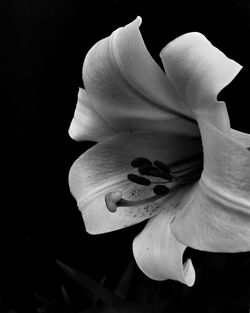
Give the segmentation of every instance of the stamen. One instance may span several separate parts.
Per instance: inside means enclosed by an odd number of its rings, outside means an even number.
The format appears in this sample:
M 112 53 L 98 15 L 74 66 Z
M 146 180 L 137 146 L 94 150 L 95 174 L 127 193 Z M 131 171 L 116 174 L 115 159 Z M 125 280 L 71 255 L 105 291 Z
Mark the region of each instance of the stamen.
M 201 162 L 196 161 L 196 162 L 191 163 L 187 164 L 184 168 L 184 166 L 177 169 L 175 169 L 171 170 L 171 174 L 176 177 L 177 176 L 184 176 L 195 171 L 199 171 L 203 169 Z
M 199 180 L 200 176 L 201 178 L 202 171 L 202 167 L 198 168 L 194 171 L 189 173 L 182 176 L 180 176 L 179 180 L 183 183 L 187 184 Z
M 151 165 L 142 165 L 144 166 L 140 166 L 138 170 L 141 175 L 145 175 L 157 177 L 165 179 L 169 181 L 170 180 L 173 178 L 169 172 L 164 172 Z
M 167 180 L 163 181 L 151 181 L 151 184 L 158 184 L 156 185 L 163 184 L 167 184 L 176 180 L 178 179 L 174 179 L 170 181 L 165 181 Z
M 149 179 L 133 174 L 128 174 L 127 176 L 128 180 L 130 180 L 132 182 L 142 185 L 149 186 L 151 183 Z
M 145 165 L 152 165 L 152 163 L 149 159 L 141 157 L 137 158 L 131 161 L 131 166 L 135 168 Z
M 194 167 L 184 172 L 183 173 L 180 177 L 181 179 L 190 178 L 194 176 L 201 175 L 203 168 L 202 166 L 197 166 L 195 167 Z
M 148 175 L 156 177 L 165 179 L 169 181 L 171 181 L 173 177 L 172 175 L 158 170 L 151 170 Z
M 155 160 L 153 163 L 155 167 L 156 167 L 162 171 L 166 173 L 170 173 L 170 169 L 167 165 L 162 162 L 158 160 Z
M 141 166 L 140 166 L 138 170 L 141 175 L 149 175 L 150 171 L 155 170 L 157 170 L 157 168 L 156 168 L 151 165 L 143 165 Z
M 157 195 L 163 195 L 161 196 L 168 194 L 169 192 L 169 188 L 165 187 L 167 186 L 161 185 L 157 185 L 153 188 L 153 192 Z

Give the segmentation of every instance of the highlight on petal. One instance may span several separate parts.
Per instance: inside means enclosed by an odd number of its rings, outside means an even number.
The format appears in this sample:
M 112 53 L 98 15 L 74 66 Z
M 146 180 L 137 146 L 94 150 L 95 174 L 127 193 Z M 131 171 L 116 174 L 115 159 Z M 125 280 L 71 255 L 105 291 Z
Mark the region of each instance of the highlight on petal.
M 78 206 L 81 211 L 87 231 L 90 233 L 100 233 L 107 232 L 135 224 L 148 218 L 156 214 L 162 209 L 161 204 L 164 198 L 159 196 L 159 200 L 149 201 L 143 201 L 156 195 L 152 190 L 155 185 L 151 186 L 139 185 L 127 179 L 127 174 L 136 174 L 138 169 L 131 166 L 131 161 L 139 157 L 143 157 L 152 160 L 159 160 L 167 164 L 200 154 L 201 148 L 200 140 L 178 135 L 146 132 L 130 132 L 110 137 L 100 142 L 85 152 L 73 165 L 69 174 L 69 181 L 70 189 L 77 202 Z M 116 202 L 122 198 L 133 202 L 127 206 L 115 207 Z M 108 211 L 106 204 L 110 206 Z M 162 180 L 158 178 L 155 180 Z
M 233 139 L 246 148 L 249 148 L 250 146 L 250 134 L 238 131 L 239 130 L 231 129 L 231 135 L 233 138 Z
M 191 111 L 184 103 L 182 99 L 169 79 L 153 59 L 147 50 L 139 30 L 141 19 L 139 17 L 131 23 L 114 31 L 110 36 L 100 41 L 93 46 L 88 53 L 85 59 L 83 67 L 83 79 L 87 94 L 91 101 L 95 109 L 99 114 L 117 133 L 125 131 L 136 130 L 161 130 L 167 127 L 173 132 L 193 136 L 199 136 L 199 132 Z
M 115 134 L 115 133 L 112 129 L 102 118 L 95 110 L 84 89 L 79 88 L 78 99 L 73 119 L 72 119 L 69 130 L 69 134 L 74 140 L 81 141 L 85 140 L 98 141 L 105 138 Z
M 191 260 L 189 258 L 183 265 L 183 254 L 186 248 L 186 246 L 176 240 L 171 231 L 170 224 L 173 217 L 173 212 L 171 211 L 163 210 L 163 211 L 149 220 L 146 226 L 140 234 L 135 239 L 133 243 L 133 251 L 135 259 L 139 267 L 146 275 L 155 280 L 164 280 L 169 279 L 176 280 L 189 286 L 193 285 L 195 281 L 195 271 Z
M 227 136 L 212 125 L 203 120 L 199 125 L 201 130 L 204 153 L 204 170 L 200 180 L 186 195 L 186 199 L 182 210 L 180 210 L 172 224 L 172 230 L 175 237 L 184 244 L 197 249 L 214 252 L 238 252 L 250 250 L 250 152 L 232 137 Z
M 225 56 L 220 50 L 216 48 L 207 40 L 205 36 L 196 32 L 185 34 L 172 41 L 163 49 L 160 55 L 161 56 L 166 73 L 174 85 L 183 97 L 186 103 L 195 114 L 197 119 L 201 117 L 226 133 L 230 133 L 230 125 L 225 103 L 216 101 L 218 93 L 226 86 L 230 83 L 242 68 L 239 64 Z

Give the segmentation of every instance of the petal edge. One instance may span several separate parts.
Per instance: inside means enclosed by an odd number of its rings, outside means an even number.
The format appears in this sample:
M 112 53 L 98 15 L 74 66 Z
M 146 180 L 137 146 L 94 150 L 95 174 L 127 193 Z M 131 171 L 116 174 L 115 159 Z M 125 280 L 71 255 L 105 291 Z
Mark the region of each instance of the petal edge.
M 190 287 L 195 283 L 195 271 L 191 260 L 189 259 L 183 264 L 182 262 L 183 256 L 186 246 L 176 240 L 171 231 L 170 224 L 173 217 L 170 211 L 163 210 L 162 212 L 150 219 L 141 233 L 134 239 L 133 246 L 133 251 L 135 259 L 140 269 L 150 278 L 156 280 L 164 280 L 169 279 L 176 280 Z

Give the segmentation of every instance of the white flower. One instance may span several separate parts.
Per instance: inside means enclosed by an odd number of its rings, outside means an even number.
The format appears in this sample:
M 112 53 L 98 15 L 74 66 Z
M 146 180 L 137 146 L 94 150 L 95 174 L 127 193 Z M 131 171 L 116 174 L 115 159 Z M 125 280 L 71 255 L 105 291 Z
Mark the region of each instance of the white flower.
M 139 30 L 142 19 L 138 17 L 135 21 L 113 32 L 111 36 L 100 41 L 88 52 L 83 67 L 83 78 L 85 89 L 80 89 L 75 113 L 69 132 L 74 140 L 93 140 L 99 142 L 82 155 L 72 166 L 69 176 L 70 189 L 76 199 L 88 232 L 94 234 L 112 231 L 149 219 L 145 229 L 134 239 L 133 250 L 137 263 L 144 273 L 155 280 L 175 279 L 191 287 L 195 280 L 195 272 L 190 258 L 183 266 L 182 257 L 186 246 L 206 251 L 221 252 L 250 251 L 250 153 L 247 149 L 250 145 L 250 135 L 231 129 L 225 102 L 216 101 L 218 93 L 231 82 L 241 69 L 240 65 L 227 57 L 215 47 L 200 33 L 188 33 L 179 37 L 167 45 L 160 54 L 165 70 L 165 74 L 148 53 Z

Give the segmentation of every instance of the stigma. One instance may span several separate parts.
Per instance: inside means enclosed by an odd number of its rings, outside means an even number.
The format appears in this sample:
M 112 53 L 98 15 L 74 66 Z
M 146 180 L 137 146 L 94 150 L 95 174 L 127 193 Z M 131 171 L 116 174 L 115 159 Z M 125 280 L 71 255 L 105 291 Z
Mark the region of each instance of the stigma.
M 112 212 L 116 212 L 118 205 L 119 201 L 123 200 L 122 199 L 122 195 L 121 192 L 117 191 L 113 192 L 111 192 L 105 195 L 105 199 L 106 205 L 109 211 Z

